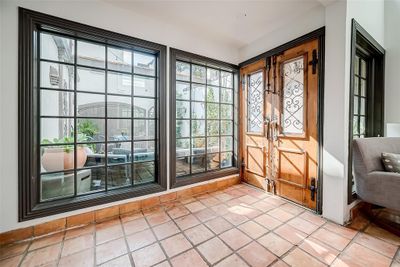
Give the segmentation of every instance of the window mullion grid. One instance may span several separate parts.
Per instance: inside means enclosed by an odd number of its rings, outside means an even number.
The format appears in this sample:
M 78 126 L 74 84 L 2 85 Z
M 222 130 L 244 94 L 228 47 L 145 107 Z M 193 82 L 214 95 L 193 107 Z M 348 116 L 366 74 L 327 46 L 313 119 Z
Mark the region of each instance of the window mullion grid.
M 204 172 L 207 172 L 208 170 L 207 162 L 208 154 L 208 138 L 207 133 L 208 117 L 207 113 L 208 107 L 208 86 L 207 73 L 207 69 L 209 68 L 206 68 L 206 72 L 205 73 L 206 77 L 205 96 L 205 103 L 204 101 L 205 107 L 205 130 L 204 135 L 205 145 L 204 143 L 205 148 L 204 153 L 205 163 L 205 167 Z
M 134 135 L 135 137 L 134 129 L 135 131 L 134 125 L 135 121 L 134 116 L 135 118 L 134 111 L 134 84 L 135 80 L 134 65 L 134 53 L 132 50 L 131 63 L 132 61 L 131 72 L 132 70 L 131 77 L 131 187 L 135 186 L 134 179 L 135 168 L 134 159 Z
M 105 45 L 105 97 L 105 125 L 105 157 L 104 155 L 105 163 L 104 161 L 105 167 L 105 192 L 109 191 L 108 190 L 108 99 L 107 95 L 108 89 L 108 45 Z
M 74 197 L 78 196 L 77 195 L 77 167 L 77 136 L 78 138 L 77 131 L 78 131 L 77 126 L 77 75 L 77 39 L 74 39 Z
M 218 120 L 219 132 L 218 130 L 219 137 L 219 141 L 218 139 L 219 145 L 219 152 L 218 150 L 219 156 L 219 168 L 217 169 L 221 169 L 221 153 L 222 149 L 221 144 L 221 119 L 222 121 L 221 114 L 222 90 L 221 72 L 220 70 L 219 73 L 219 104 L 218 102 L 219 108 L 219 115 Z
M 154 168 L 154 178 L 155 180 L 157 175 L 157 179 L 158 181 L 159 173 L 159 162 L 158 158 L 159 144 L 158 133 L 159 121 L 158 117 L 159 111 L 159 107 L 158 102 L 159 104 L 158 98 L 159 96 L 158 87 L 159 89 L 158 82 L 159 77 L 158 72 L 158 57 L 156 57 L 155 70 L 155 78 L 154 80 L 155 84 L 154 93 L 155 99 L 153 99 L 154 101 L 155 109 L 154 107 L 155 112 L 154 121 L 154 150 L 154 162 L 153 160 Z M 150 120 L 146 120 L 146 126 L 148 126 Z M 149 143 L 147 143 L 148 147 Z
M 189 172 L 191 176 L 192 174 L 192 163 L 193 159 L 192 154 L 192 139 L 193 141 L 192 132 L 192 65 L 190 62 L 189 67 L 190 65 L 189 71 L 190 69 L 189 78 L 190 83 L 189 98 L 189 116 L 190 126 L 189 145 Z M 176 89 L 176 85 L 175 83 L 175 87 Z
M 39 149 L 38 148 L 37 155 L 37 176 L 38 174 L 37 183 L 39 185 L 36 189 L 37 195 L 39 196 L 39 200 L 40 201 L 36 200 L 37 202 L 41 202 L 42 196 L 40 189 L 42 181 L 41 172 L 42 174 L 41 167 L 41 147 L 42 149 L 40 137 L 41 139 L 41 111 L 40 113 L 41 107 L 41 90 L 40 86 L 41 80 L 41 59 L 40 61 L 41 56 L 40 45 L 41 45 L 40 40 L 40 36 L 41 32 L 39 31 L 38 30 L 37 39 L 37 71 L 36 76 L 37 74 L 37 79 L 38 97 L 38 102 L 37 102 L 39 107 L 38 110 L 39 117 L 37 131 L 37 141 Z

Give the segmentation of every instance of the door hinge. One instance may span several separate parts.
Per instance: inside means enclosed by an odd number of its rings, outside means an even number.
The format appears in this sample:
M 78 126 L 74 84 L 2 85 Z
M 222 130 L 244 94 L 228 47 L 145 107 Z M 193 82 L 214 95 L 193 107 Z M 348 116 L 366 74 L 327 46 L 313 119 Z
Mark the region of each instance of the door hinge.
M 312 59 L 309 63 L 312 67 L 312 74 L 316 74 L 316 70 L 318 62 L 317 50 L 315 48 L 312 52 Z

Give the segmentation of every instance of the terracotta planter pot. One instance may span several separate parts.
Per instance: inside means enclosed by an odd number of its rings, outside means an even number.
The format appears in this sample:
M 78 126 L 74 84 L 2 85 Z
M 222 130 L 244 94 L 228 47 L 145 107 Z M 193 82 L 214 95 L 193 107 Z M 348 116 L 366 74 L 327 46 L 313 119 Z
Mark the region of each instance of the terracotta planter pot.
M 46 171 L 54 171 L 72 169 L 74 168 L 74 155 L 73 151 L 67 152 L 62 148 L 47 148 L 42 156 L 42 165 Z M 77 168 L 82 168 L 86 162 L 87 158 L 87 154 L 84 147 L 77 147 Z

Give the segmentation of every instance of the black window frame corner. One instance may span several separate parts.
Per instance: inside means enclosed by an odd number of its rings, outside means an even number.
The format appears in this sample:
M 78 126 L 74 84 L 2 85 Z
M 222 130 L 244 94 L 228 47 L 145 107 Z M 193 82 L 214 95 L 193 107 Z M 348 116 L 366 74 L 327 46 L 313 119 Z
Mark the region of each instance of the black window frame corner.
M 167 140 L 166 136 L 167 122 L 167 91 L 166 81 L 167 61 L 167 47 L 164 45 L 140 39 L 130 36 L 106 30 L 19 7 L 18 74 L 18 198 L 19 205 L 18 218 L 19 222 L 94 206 L 168 190 L 167 189 Z M 38 103 L 35 97 L 38 90 L 35 78 L 39 74 L 36 65 L 39 59 L 36 58 L 37 40 L 37 33 L 43 27 L 54 32 L 72 36 L 77 39 L 84 38 L 92 38 L 107 45 L 119 44 L 123 47 L 128 47 L 135 51 L 141 51 L 154 54 L 157 58 L 157 64 L 155 78 L 157 82 L 159 115 L 154 119 L 158 121 L 156 128 L 157 134 L 155 139 L 158 152 L 154 160 L 156 164 L 155 170 L 156 182 L 114 190 L 41 203 L 39 201 L 39 182 L 37 166 L 37 152 L 39 148 L 39 144 L 36 139 L 38 132 Z M 130 164 L 134 164 L 133 159 Z
M 354 109 L 354 89 L 355 84 L 354 82 L 355 72 L 354 70 L 356 55 L 360 57 L 360 59 L 367 60 L 366 80 L 368 81 L 367 96 L 365 97 L 367 104 L 366 122 L 365 137 L 384 136 L 385 131 L 384 124 L 385 76 L 385 59 L 386 51 L 354 18 L 351 20 L 350 69 L 349 112 L 348 141 L 348 163 L 347 182 L 347 203 L 350 204 L 358 198 L 356 193 L 352 190 L 354 181 L 353 176 L 353 161 L 352 144 L 354 139 L 353 128 L 353 122 L 355 114 Z M 368 102 L 379 102 L 379 107 L 370 107 Z M 377 94 L 377 88 L 381 88 L 379 92 Z M 372 91 L 374 98 L 370 95 Z
M 192 64 L 200 64 L 221 70 L 227 70 L 233 73 L 233 113 L 234 113 L 235 108 L 239 108 L 239 102 L 236 102 L 236 99 L 239 95 L 239 66 L 237 65 L 214 59 L 174 48 L 169 49 L 170 70 L 169 89 L 169 130 L 169 145 L 169 172 L 170 188 L 177 188 L 183 186 L 194 184 L 223 177 L 240 173 L 239 159 L 238 158 L 239 152 L 238 145 L 234 145 L 233 152 L 233 166 L 225 168 L 198 173 L 177 178 L 176 175 L 176 94 L 175 90 L 176 80 L 176 61 L 183 61 Z M 233 144 L 239 139 L 239 120 L 235 118 L 235 114 L 233 114 L 233 134 L 232 132 Z M 224 153 L 220 151 L 219 153 Z

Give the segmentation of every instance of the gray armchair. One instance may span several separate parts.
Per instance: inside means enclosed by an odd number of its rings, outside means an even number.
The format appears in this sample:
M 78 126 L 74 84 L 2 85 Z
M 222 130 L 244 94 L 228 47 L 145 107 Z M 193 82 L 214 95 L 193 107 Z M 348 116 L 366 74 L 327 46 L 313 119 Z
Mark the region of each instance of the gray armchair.
M 355 179 L 356 191 L 357 195 L 363 200 L 369 203 L 400 211 L 400 173 L 386 172 L 381 160 L 381 152 L 397 153 L 400 154 L 400 138 L 394 137 L 379 137 L 375 138 L 354 139 L 353 143 L 353 170 Z

